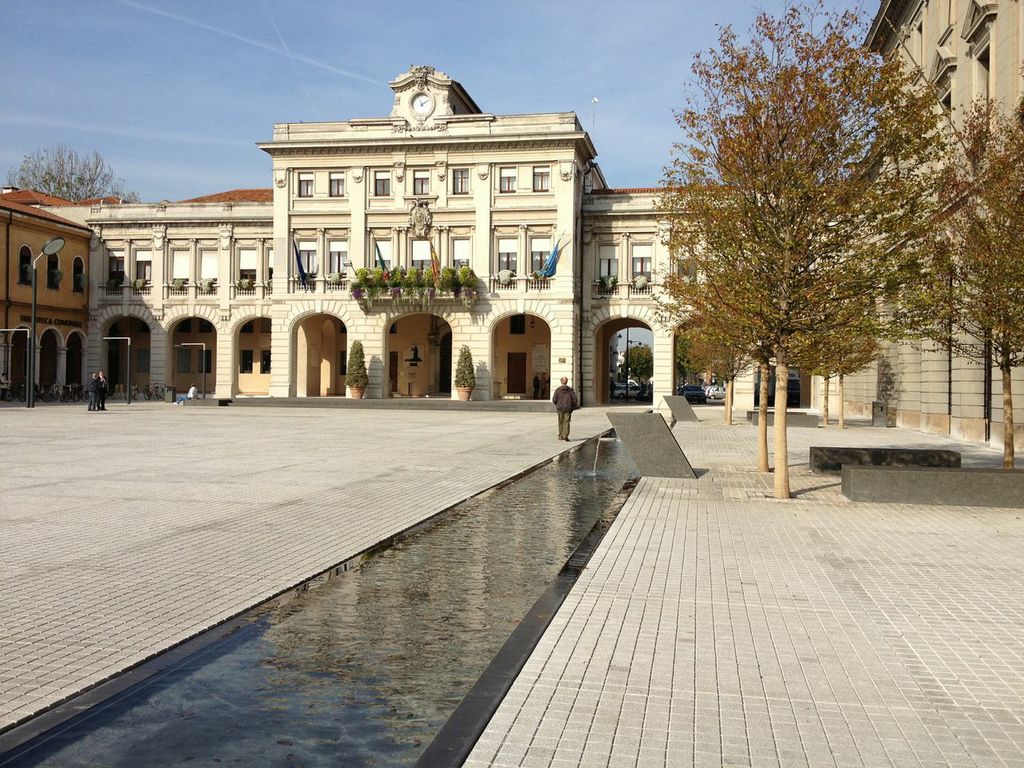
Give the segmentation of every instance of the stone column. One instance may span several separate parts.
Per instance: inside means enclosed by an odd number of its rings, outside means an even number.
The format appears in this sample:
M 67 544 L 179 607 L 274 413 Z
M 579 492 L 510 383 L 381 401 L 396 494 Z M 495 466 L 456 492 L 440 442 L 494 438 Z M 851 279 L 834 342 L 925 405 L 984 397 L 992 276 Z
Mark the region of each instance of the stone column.
M 62 346 L 57 349 L 56 371 L 56 375 L 55 379 L 56 383 L 63 385 L 67 384 L 67 372 L 66 368 L 67 362 L 67 351 L 66 346 Z
M 618 257 L 618 281 L 621 286 L 628 283 L 631 278 L 631 269 L 629 247 L 631 233 L 622 233 L 620 236 L 620 245 Z
M 518 240 L 517 269 L 516 271 L 518 275 L 528 276 L 531 272 L 529 261 L 530 257 L 530 253 L 528 245 L 528 238 L 529 226 L 521 223 L 518 227 Z

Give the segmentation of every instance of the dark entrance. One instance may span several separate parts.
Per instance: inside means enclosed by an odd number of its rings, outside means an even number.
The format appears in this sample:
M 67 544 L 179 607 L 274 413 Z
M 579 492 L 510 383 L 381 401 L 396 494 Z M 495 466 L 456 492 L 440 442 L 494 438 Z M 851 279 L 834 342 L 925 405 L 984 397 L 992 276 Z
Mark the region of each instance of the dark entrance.
M 439 371 L 438 388 L 440 393 L 451 394 L 452 350 L 452 336 L 449 332 L 440 339 Z
M 389 370 L 390 392 L 392 393 L 397 392 L 398 388 L 399 364 L 399 355 L 397 351 L 391 351 L 389 354 Z
M 507 375 L 508 379 L 507 388 L 507 392 L 511 394 L 526 394 L 526 353 L 516 352 L 512 353 L 508 353 L 507 366 Z

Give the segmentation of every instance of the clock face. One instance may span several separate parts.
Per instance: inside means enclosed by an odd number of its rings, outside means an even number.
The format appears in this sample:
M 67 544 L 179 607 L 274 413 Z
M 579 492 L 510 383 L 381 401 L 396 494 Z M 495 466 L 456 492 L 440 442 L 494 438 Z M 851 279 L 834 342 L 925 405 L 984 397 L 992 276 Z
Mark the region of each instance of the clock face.
M 416 114 L 423 115 L 427 114 L 433 109 L 433 99 L 428 93 L 418 93 L 412 97 L 411 104 L 412 109 Z

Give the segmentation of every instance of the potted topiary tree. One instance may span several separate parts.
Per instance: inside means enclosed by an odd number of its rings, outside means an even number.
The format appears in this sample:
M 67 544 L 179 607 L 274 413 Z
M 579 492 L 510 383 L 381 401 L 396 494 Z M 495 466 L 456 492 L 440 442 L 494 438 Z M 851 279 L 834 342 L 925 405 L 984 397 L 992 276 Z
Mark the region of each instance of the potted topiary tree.
M 354 341 L 351 346 L 347 367 L 346 382 L 352 398 L 362 399 L 368 382 L 368 376 L 363 347 L 361 341 Z
M 472 392 L 475 387 L 475 374 L 473 366 L 472 354 L 468 346 L 463 345 L 460 350 L 454 382 L 457 389 L 459 400 L 466 401 L 470 400 Z

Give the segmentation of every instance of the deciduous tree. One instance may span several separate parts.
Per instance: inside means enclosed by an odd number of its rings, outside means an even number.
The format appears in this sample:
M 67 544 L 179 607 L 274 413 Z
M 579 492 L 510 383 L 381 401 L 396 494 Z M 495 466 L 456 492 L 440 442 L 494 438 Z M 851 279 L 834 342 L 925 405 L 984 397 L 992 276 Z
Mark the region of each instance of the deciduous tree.
M 748 42 L 741 42 L 731 28 L 722 29 L 718 47 L 696 57 L 693 67 L 697 90 L 676 117 L 687 138 L 677 146 L 661 205 L 670 222 L 674 248 L 682 254 L 719 311 L 745 325 L 745 335 L 769 352 L 776 371 L 776 409 L 774 433 L 775 497 L 790 497 L 785 405 L 789 368 L 835 327 L 845 305 L 878 302 L 898 284 L 899 267 L 926 233 L 932 210 L 934 175 L 930 169 L 939 137 L 932 98 L 895 59 L 885 60 L 860 46 L 865 29 L 856 14 L 830 12 L 821 3 L 791 7 L 781 18 L 759 15 Z
M 8 180 L 9 184 L 76 202 L 91 198 L 115 196 L 131 202 L 138 202 L 138 194 L 125 191 L 123 180 L 116 177 L 115 172 L 98 152 L 94 151 L 89 155 L 79 155 L 77 151 L 62 143 L 53 147 L 39 149 L 24 156 L 19 166 L 9 171 Z

